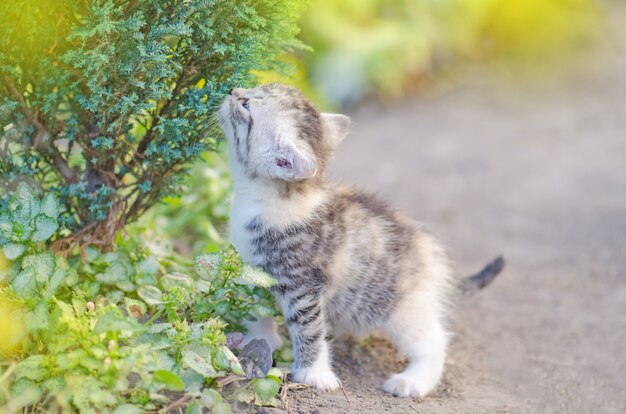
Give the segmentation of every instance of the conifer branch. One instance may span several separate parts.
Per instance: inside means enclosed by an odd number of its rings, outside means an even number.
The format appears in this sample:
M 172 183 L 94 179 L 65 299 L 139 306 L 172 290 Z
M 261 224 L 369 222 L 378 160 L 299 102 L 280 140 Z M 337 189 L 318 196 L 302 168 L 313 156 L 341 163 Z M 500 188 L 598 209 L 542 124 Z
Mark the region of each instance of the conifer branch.
M 51 141 L 47 146 L 43 140 L 47 135 L 50 140 L 53 138 L 47 129 L 39 119 L 37 113 L 32 111 L 28 106 L 22 94 L 19 92 L 12 79 L 5 75 L 4 79 L 13 97 L 20 102 L 21 111 L 30 123 L 36 127 L 37 132 L 34 141 L 34 145 L 35 149 L 42 151 L 43 155 L 50 159 L 55 166 L 59 174 L 64 178 L 66 182 L 74 182 L 76 179 L 75 171 L 70 167 L 65 159 Z

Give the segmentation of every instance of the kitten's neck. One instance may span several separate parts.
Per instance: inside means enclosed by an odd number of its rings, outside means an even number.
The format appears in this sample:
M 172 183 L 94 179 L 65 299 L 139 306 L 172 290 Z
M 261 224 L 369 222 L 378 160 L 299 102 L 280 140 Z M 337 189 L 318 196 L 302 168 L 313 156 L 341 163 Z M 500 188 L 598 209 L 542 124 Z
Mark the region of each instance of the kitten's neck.
M 314 182 L 288 183 L 273 180 L 253 179 L 243 176 L 234 176 L 234 188 L 233 213 L 239 216 L 259 217 L 265 225 L 282 228 L 308 221 L 313 217 L 317 209 L 328 200 L 329 192 L 321 179 Z

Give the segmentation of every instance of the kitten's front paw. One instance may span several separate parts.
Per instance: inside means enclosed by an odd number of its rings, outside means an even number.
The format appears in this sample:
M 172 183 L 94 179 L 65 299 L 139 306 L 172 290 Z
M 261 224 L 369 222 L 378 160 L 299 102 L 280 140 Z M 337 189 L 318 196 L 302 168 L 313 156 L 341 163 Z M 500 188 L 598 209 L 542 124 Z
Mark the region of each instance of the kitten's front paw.
M 292 372 L 291 377 L 293 382 L 302 383 L 306 384 L 313 388 L 319 389 L 325 391 L 331 391 L 339 388 L 340 382 L 337 376 L 329 369 L 318 369 L 310 367 L 308 368 L 302 368 Z
M 432 387 L 421 383 L 411 376 L 404 374 L 395 374 L 384 383 L 383 390 L 398 397 L 423 397 L 430 392 Z

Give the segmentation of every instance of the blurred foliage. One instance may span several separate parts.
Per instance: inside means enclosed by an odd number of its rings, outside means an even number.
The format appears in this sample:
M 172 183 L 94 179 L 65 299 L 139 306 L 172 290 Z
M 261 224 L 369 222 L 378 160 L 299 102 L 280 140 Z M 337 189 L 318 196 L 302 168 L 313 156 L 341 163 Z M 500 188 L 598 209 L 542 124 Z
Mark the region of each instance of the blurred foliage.
M 173 245 L 176 251 L 186 256 L 197 255 L 209 252 L 216 252 L 224 248 L 227 243 L 225 239 L 230 206 L 230 198 L 232 194 L 232 183 L 229 170 L 228 162 L 222 154 L 207 152 L 202 155 L 201 160 L 193 165 L 184 179 L 180 181 L 175 193 L 181 196 L 168 196 L 148 211 L 139 221 L 135 227 L 149 236 L 157 232 L 162 232 Z
M 121 413 L 173 408 L 182 405 L 228 413 L 231 408 L 224 398 L 250 405 L 279 405 L 275 397 L 281 384 L 282 372 L 271 369 L 272 358 L 270 348 L 263 340 L 240 348 L 242 321 L 276 315 L 273 298 L 267 289 L 276 282 L 268 275 L 243 263 L 233 247 L 227 247 L 220 252 L 201 256 L 191 263 L 173 251 L 170 244 L 154 227 L 150 235 L 140 226 L 128 228 L 127 237 L 117 236 L 115 252 L 101 253 L 90 247 L 82 251 L 83 255 L 55 256 L 44 245 L 59 228 L 60 203 L 51 193 L 39 198 L 26 184 L 20 184 L 0 219 L 0 247 L 4 263 L 0 273 L 0 357 L 0 412 L 111 412 Z M 44 216 L 46 227 L 31 225 Z
M 313 53 L 297 53 L 299 64 L 295 79 L 288 79 L 281 75 L 269 74 L 263 79 L 293 82 L 322 106 L 348 107 L 371 95 L 385 101 L 399 99 L 417 88 L 440 88 L 439 81 L 450 82 L 449 76 L 463 77 L 458 72 L 469 62 L 493 62 L 507 65 L 503 70 L 514 72 L 519 77 L 530 69 L 547 72 L 567 70 L 571 55 L 597 37 L 600 32 L 602 9 L 596 0 L 317 0 L 301 18 L 302 40 L 314 49 Z
M 303 2 L 296 0 L 281 1 L 131 0 L 73 0 L 62 2 L 47 0 L 25 0 L 14 2 L 0 2 L 0 196 L 4 196 L 24 181 L 57 195 L 64 208 L 61 222 L 71 233 L 54 244 L 57 250 L 70 249 L 74 244 L 111 246 L 118 230 L 138 217 L 162 197 L 170 195 L 190 161 L 197 159 L 203 151 L 215 149 L 218 133 L 214 110 L 231 87 L 254 84 L 253 70 L 284 70 L 288 67 L 276 57 L 301 46 L 295 37 L 299 30 L 296 21 Z

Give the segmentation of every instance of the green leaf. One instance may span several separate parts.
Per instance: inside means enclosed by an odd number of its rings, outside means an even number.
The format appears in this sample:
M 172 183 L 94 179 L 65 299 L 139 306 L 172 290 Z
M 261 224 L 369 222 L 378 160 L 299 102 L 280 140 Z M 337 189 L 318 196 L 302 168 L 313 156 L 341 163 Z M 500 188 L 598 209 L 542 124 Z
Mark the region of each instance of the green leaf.
M 108 263 L 112 263 L 119 260 L 120 258 L 120 254 L 117 252 L 108 252 L 110 253 L 106 253 L 101 256 L 102 261 Z
M 147 312 L 147 308 L 145 303 L 141 301 L 127 297 L 124 297 L 124 304 L 127 312 L 135 319 L 142 319 Z
M 27 378 L 34 381 L 40 381 L 44 379 L 46 375 L 46 370 L 44 367 L 46 359 L 46 355 L 35 355 L 28 357 L 17 364 L 15 371 L 16 378 Z
M 32 270 L 38 282 L 41 283 L 47 282 L 54 272 L 56 265 L 55 258 L 51 252 L 45 252 L 34 255 L 30 255 L 23 258 L 22 264 L 22 268 Z
M 99 251 L 95 248 L 90 246 L 85 249 L 85 260 L 87 263 L 91 263 L 96 260 L 99 256 Z
M 107 284 L 113 284 L 128 281 L 132 272 L 132 270 L 127 262 L 122 260 L 117 260 L 112 262 L 111 262 L 104 272 L 96 275 L 96 279 L 101 282 Z
M 167 322 L 162 322 L 164 323 L 153 323 L 148 329 L 148 333 L 153 334 L 159 334 L 165 332 L 169 330 L 173 330 L 173 326 L 171 323 Z
M 254 391 L 247 388 L 243 388 L 238 391 L 236 398 L 240 402 L 246 404 L 252 404 L 255 399 L 255 393 Z
M 21 409 L 25 407 L 33 404 L 39 400 L 42 394 L 42 391 L 40 387 L 32 381 L 25 377 L 21 377 L 15 381 L 11 388 L 11 394 L 12 396 L 10 402 L 11 407 L 17 412 L 22 411 Z
M 259 268 L 255 267 L 245 264 L 243 268 L 240 276 L 233 281 L 240 284 L 253 285 L 268 288 L 276 284 L 278 282 L 265 272 Z
M 285 375 L 284 374 L 279 368 L 276 367 L 272 367 L 268 372 L 266 376 L 275 378 L 277 381 L 282 382 L 281 378 Z
M 181 391 L 185 389 L 185 384 L 179 376 L 170 371 L 164 370 L 156 370 L 153 375 L 153 379 L 158 383 L 162 384 L 170 390 L 175 391 Z
M 176 343 L 166 335 L 150 333 L 144 333 L 133 340 L 133 344 L 148 344 L 151 350 L 156 351 L 164 349 L 171 349 Z
M 56 232 L 58 228 L 58 224 L 56 220 L 44 214 L 39 214 L 35 219 L 35 233 L 30 237 L 31 241 L 36 242 L 46 241 Z
M 149 275 L 156 275 L 159 270 L 159 263 L 158 259 L 154 256 L 150 256 L 140 262 L 137 267 L 140 272 Z
M 191 369 L 181 369 L 180 375 L 185 384 L 185 391 L 188 393 L 192 393 L 196 394 L 200 392 L 204 386 L 204 376 Z
M 212 286 L 210 282 L 200 279 L 195 280 L 195 289 L 197 293 L 207 293 L 211 291 Z
M 205 408 L 212 408 L 219 403 L 223 402 L 223 397 L 214 389 L 207 388 L 202 391 L 201 397 L 201 401 Z
M 188 345 L 183 352 L 183 361 L 188 367 L 207 378 L 213 378 L 219 375 L 213 366 L 211 356 L 211 351 L 209 347 L 197 343 L 193 343 Z
M 244 376 L 245 374 L 238 359 L 233 353 L 227 346 L 222 346 L 215 350 L 214 355 L 214 365 L 218 368 L 226 370 L 232 370 L 233 373 L 237 375 Z
M 29 241 L 35 229 L 33 225 L 30 224 L 33 222 L 30 218 L 25 219 L 21 219 L 18 217 L 14 223 L 13 228 L 13 240 L 21 242 Z
M 118 314 L 117 312 L 107 311 L 98 319 L 94 327 L 93 332 L 98 334 L 103 332 L 122 331 L 126 330 L 131 331 L 135 331 L 140 330 L 140 327 L 135 321 Z
M 12 201 L 12 204 L 14 208 L 14 217 L 18 220 L 32 219 L 40 212 L 40 205 L 35 196 L 28 185 L 22 182 L 18 186 Z
M 48 193 L 43 199 L 41 203 L 41 213 L 51 218 L 56 220 L 60 213 L 59 203 L 57 197 L 52 193 Z
M 154 357 L 154 370 L 158 369 L 170 371 L 177 365 L 176 362 L 172 356 L 170 356 L 166 350 L 162 350 L 158 352 L 155 352 Z
M 162 298 L 163 294 L 157 287 L 149 285 L 145 286 L 141 286 L 137 289 L 137 293 L 139 297 L 143 299 L 148 305 L 157 305 L 163 303 Z
M 65 269 L 61 268 L 57 268 L 56 270 L 50 279 L 48 286 L 44 295 L 45 299 L 50 299 L 55 293 L 58 287 L 61 283 L 65 277 L 67 273 Z
M 76 373 L 68 374 L 65 378 L 68 387 L 72 392 L 72 403 L 77 407 L 79 412 L 87 412 L 91 413 L 95 412 L 92 408 L 93 405 L 98 406 L 103 406 L 115 404 L 116 400 L 115 395 L 115 391 L 107 389 L 103 389 L 104 385 L 99 379 L 82 374 Z
M 202 409 L 201 404 L 197 401 L 192 401 L 187 407 L 185 411 L 185 414 L 202 414 Z
M 164 275 L 160 280 L 162 286 L 166 291 L 174 287 L 181 287 L 190 291 L 194 285 L 193 280 L 188 276 L 184 274 L 177 272 L 172 273 Z
M 53 395 L 60 393 L 63 388 L 64 388 L 65 384 L 62 378 L 56 377 L 51 378 L 47 379 L 41 384 L 41 388 L 49 393 Z
M 33 271 L 29 269 L 25 269 L 15 275 L 11 281 L 11 285 L 17 294 L 22 297 L 27 297 L 31 295 L 35 292 L 36 284 L 36 280 L 35 275 Z
M 9 243 L 5 245 L 4 244 L 3 251 L 6 258 L 10 260 L 14 260 L 18 258 L 23 254 L 25 250 L 25 246 L 23 244 L 13 243 Z
M 58 299 L 54 298 L 53 299 L 56 304 L 62 315 L 63 319 L 68 320 L 73 320 L 75 317 L 74 309 L 70 304 Z
M 124 404 L 119 406 L 111 413 L 114 414 L 141 414 L 145 412 L 145 410 L 141 408 L 131 404 Z
M 82 298 L 78 297 L 73 297 L 71 300 L 71 304 L 75 314 L 80 315 L 86 312 L 87 311 L 87 307 L 86 300 Z
M 273 308 L 269 308 L 269 307 L 258 304 L 256 304 L 252 306 L 251 311 L 253 315 L 259 318 L 265 318 L 273 316 L 275 312 Z
M 136 288 L 135 284 L 128 280 L 118 282 L 114 285 L 123 292 L 119 292 L 121 293 L 126 292 L 133 292 L 137 289 Z
M 0 216 L 0 244 L 3 244 L 2 240 L 4 239 L 6 240 L 10 240 L 12 235 L 13 235 L 13 225 L 10 218 L 7 214 L 3 214 L 1 215 Z
M 27 320 L 26 327 L 29 332 L 35 330 L 44 330 L 49 329 L 48 310 L 48 302 L 42 301 L 36 305 L 34 310 L 27 315 Z
M 211 414 L 231 414 L 231 408 L 229 404 L 225 402 L 221 402 L 216 404 L 211 412 Z
M 195 266 L 196 270 L 200 277 L 208 281 L 214 280 L 217 275 L 222 258 L 222 254 L 216 253 L 214 254 L 209 254 L 197 257 L 196 256 L 195 262 Z
M 255 394 L 263 401 L 269 401 L 277 394 L 280 387 L 280 383 L 270 378 L 258 378 L 254 380 L 253 387 Z

